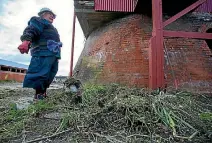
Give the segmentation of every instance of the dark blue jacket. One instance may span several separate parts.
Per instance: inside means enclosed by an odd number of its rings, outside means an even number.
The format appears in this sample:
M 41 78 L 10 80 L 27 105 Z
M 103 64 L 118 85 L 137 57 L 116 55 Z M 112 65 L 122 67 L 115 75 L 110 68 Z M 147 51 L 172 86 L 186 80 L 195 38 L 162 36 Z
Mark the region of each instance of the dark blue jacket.
M 34 56 L 54 56 L 54 55 L 60 58 L 60 47 L 62 47 L 62 43 L 60 41 L 60 37 L 57 30 L 51 23 L 46 20 L 39 17 L 32 17 L 28 23 L 28 25 L 25 29 L 22 36 L 20 37 L 21 41 L 28 40 L 26 41 L 31 41 L 31 43 L 32 43 L 30 47 L 31 55 Z M 50 40 L 51 44 L 50 44 L 52 47 L 52 43 L 56 43 L 55 47 L 59 49 L 59 52 L 55 53 L 56 52 L 52 52 L 56 50 L 51 50 L 51 46 L 50 48 L 47 46 Z

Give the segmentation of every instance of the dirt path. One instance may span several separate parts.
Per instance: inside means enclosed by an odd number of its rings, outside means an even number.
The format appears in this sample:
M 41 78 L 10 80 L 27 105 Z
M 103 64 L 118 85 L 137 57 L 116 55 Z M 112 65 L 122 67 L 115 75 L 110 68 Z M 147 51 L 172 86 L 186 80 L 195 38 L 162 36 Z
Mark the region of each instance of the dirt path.
M 16 103 L 20 109 L 25 108 L 32 102 L 33 102 L 34 92 L 34 90 L 32 89 L 26 88 L 22 88 L 22 83 L 14 83 L 6 82 L 4 83 L 0 83 L 0 107 L 4 106 L 9 107 L 7 106 L 11 103 Z M 57 89 L 63 88 L 62 87 L 62 85 L 60 84 L 52 84 L 48 90 Z
M 43 114 L 37 118 L 25 119 L 27 120 L 23 121 L 27 123 L 24 126 L 24 128 L 28 128 L 25 133 L 23 133 L 20 137 L 20 133 L 12 132 L 12 130 L 17 131 L 19 131 L 18 127 L 24 125 L 21 123 L 19 123 L 17 119 L 15 124 L 7 125 L 8 123 L 3 121 L 5 121 L 4 115 L 9 117 L 5 117 L 8 118 L 10 117 L 8 116 L 13 116 L 11 120 L 15 120 L 15 118 L 19 118 L 19 117 L 22 112 L 19 113 L 19 111 L 26 109 L 33 103 L 34 91 L 34 90 L 26 88 L 22 88 L 22 83 L 13 83 L 7 82 L 5 83 L 0 83 L 0 109 L 1 113 L 0 122 L 0 132 L 1 134 L 2 130 L 7 130 L 9 131 L 0 136 L 0 142 L 4 142 L 21 143 L 25 140 L 32 140 L 36 138 L 39 138 L 43 136 L 43 134 L 49 135 L 52 133 L 48 131 L 50 131 L 55 130 L 60 124 L 61 114 L 56 112 Z M 51 95 L 51 91 L 56 89 L 61 89 L 63 85 L 56 84 L 52 84 L 48 90 L 47 93 L 49 92 Z M 16 105 L 16 109 L 14 113 L 12 113 L 11 111 L 11 105 Z M 5 140 L 1 141 L 1 138 L 8 138 L 5 136 L 11 136 L 10 142 Z M 9 115 L 7 114 L 3 114 L 7 112 L 11 112 Z M 60 140 L 56 140 L 56 142 L 60 142 Z M 36 108 L 32 110 L 37 110 Z M 22 127 L 19 128 L 22 129 Z M 39 142 L 42 143 L 42 141 Z

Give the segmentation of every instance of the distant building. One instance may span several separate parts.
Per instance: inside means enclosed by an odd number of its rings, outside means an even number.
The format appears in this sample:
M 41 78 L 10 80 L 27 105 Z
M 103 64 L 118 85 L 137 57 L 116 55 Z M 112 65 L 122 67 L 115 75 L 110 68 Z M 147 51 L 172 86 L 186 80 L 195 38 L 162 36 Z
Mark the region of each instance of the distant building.
M 27 65 L 22 64 L 14 62 L 1 59 L 0 60 L 0 80 L 13 80 L 18 82 L 22 82 L 23 80 L 28 67 Z

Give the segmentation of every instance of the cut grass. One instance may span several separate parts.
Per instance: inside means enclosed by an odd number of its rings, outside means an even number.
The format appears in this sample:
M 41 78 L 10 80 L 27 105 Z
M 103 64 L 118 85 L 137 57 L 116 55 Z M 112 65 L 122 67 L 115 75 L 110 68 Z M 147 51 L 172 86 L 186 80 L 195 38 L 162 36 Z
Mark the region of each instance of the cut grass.
M 67 141 L 84 142 L 133 142 L 160 142 L 164 143 L 173 142 L 202 142 L 206 143 L 211 141 L 212 122 L 211 118 L 212 106 L 211 107 L 212 98 L 210 97 L 199 95 L 194 95 L 188 92 L 180 92 L 169 94 L 163 94 L 155 92 L 150 93 L 144 89 L 132 88 L 112 84 L 110 85 L 84 85 L 83 90 L 81 103 L 75 103 L 74 99 L 76 95 L 72 94 L 66 94 L 62 89 L 56 90 L 52 90 L 49 98 L 32 105 L 26 110 L 16 110 L 13 106 L 1 116 L 1 120 L 0 137 L 4 137 L 4 141 L 10 140 L 14 137 L 21 137 L 24 129 L 28 132 L 38 133 L 43 136 L 50 136 L 71 129 L 71 133 L 66 136 Z M 59 120 L 51 119 L 45 120 L 41 117 L 45 114 L 49 113 L 54 112 L 60 113 L 64 116 Z M 33 136 L 34 139 L 39 137 Z

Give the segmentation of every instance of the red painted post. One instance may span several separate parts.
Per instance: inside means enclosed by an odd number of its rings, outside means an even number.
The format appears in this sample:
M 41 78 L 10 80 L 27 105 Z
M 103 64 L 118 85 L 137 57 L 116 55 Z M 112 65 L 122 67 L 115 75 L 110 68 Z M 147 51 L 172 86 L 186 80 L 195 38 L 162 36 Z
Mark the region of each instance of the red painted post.
M 159 88 L 163 88 L 164 86 L 164 59 L 163 42 L 163 28 L 162 11 L 162 0 L 152 0 L 152 9 L 153 27 L 152 36 L 155 37 L 155 44 L 152 44 L 151 50 L 153 54 L 155 51 L 156 55 L 156 63 L 149 63 L 151 64 L 153 69 L 157 69 L 154 71 L 153 70 L 150 76 L 155 75 L 156 75 L 156 83 L 152 82 L 155 80 L 150 78 L 150 80 L 153 80 L 149 82 L 153 84 L 149 86 L 154 88 L 153 89 Z M 150 60 L 150 62 L 153 62 L 155 60 Z M 156 47 L 153 47 L 154 46 Z
M 71 55 L 70 68 L 70 72 L 69 76 L 71 77 L 73 74 L 73 64 L 74 50 L 75 34 L 75 30 L 76 16 L 75 12 L 74 11 L 73 19 L 73 23 L 72 36 L 72 44 Z
M 157 84 L 156 80 L 157 82 L 156 78 L 157 80 L 156 69 L 157 71 L 156 67 L 157 69 L 155 62 L 156 64 L 156 43 L 155 45 L 156 38 L 154 37 L 152 37 L 149 42 L 150 42 L 149 45 L 149 88 L 151 89 L 155 89 L 157 88 Z

